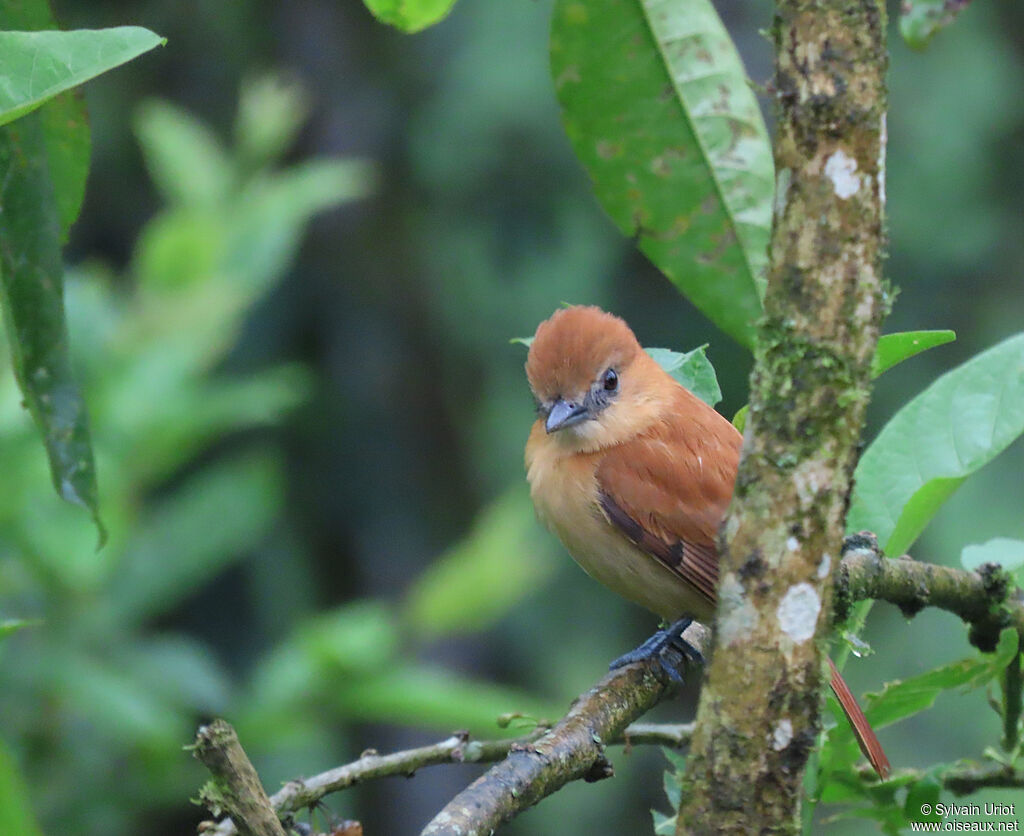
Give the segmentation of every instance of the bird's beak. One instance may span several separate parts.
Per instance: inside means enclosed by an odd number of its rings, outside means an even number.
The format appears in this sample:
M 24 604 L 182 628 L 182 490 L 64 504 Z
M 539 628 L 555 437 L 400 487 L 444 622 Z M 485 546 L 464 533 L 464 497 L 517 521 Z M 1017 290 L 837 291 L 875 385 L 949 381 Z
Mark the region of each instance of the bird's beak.
M 585 406 L 561 399 L 556 401 L 546 419 L 545 426 L 547 433 L 551 433 L 579 423 L 589 418 L 589 411 Z

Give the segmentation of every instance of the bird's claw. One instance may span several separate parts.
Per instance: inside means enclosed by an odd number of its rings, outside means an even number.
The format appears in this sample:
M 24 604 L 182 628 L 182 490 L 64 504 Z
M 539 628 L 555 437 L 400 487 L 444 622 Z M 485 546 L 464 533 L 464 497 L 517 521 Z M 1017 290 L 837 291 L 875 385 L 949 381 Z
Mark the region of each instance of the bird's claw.
M 614 660 L 608 667 L 613 670 L 635 662 L 656 659 L 660 667 L 673 681 L 682 684 L 683 680 L 680 672 L 687 661 L 703 662 L 703 655 L 681 636 L 693 620 L 687 617 L 678 620 L 666 628 L 657 631 L 638 647 Z

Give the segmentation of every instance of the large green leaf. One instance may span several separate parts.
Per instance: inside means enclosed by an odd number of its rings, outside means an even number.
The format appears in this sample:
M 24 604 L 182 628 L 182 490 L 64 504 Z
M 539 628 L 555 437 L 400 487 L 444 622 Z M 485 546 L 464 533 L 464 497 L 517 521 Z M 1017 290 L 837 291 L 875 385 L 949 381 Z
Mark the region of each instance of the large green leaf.
M 886 554 L 900 555 L 910 546 L 944 502 L 967 476 L 983 466 L 1024 432 L 1024 333 L 1006 340 L 939 378 L 893 417 L 862 456 L 855 473 L 855 486 L 847 521 L 847 531 L 870 530 L 876 532 Z
M 100 531 L 101 543 L 105 536 L 98 515 L 96 475 L 84 404 L 71 368 L 63 301 L 63 268 L 60 247 L 61 228 L 54 189 L 49 177 L 43 130 L 37 113 L 0 129 L 0 290 L 0 299 L 15 372 L 27 406 L 44 437 L 55 488 L 64 499 L 89 509 Z
M 378 20 L 391 25 L 407 33 L 414 33 L 437 23 L 444 19 L 450 12 L 456 0 L 364 0 L 366 6 Z
M 640 249 L 716 324 L 746 346 L 754 342 L 753 322 L 761 312 L 774 185 L 772 156 L 765 126 L 736 50 L 709 0 L 592 0 L 556 0 L 551 41 L 552 72 L 569 140 L 592 178 L 599 201 L 625 235 L 636 236 Z
M 0 126 L 25 115 L 55 96 L 130 60 L 164 42 L 161 38 L 148 30 L 138 27 L 119 27 L 101 30 L 55 31 L 0 31 L 0 117 Z
M 923 49 L 939 30 L 951 24 L 962 10 L 969 4 L 970 0 L 905 0 L 901 5 L 900 20 L 900 32 L 906 43 L 914 49 Z

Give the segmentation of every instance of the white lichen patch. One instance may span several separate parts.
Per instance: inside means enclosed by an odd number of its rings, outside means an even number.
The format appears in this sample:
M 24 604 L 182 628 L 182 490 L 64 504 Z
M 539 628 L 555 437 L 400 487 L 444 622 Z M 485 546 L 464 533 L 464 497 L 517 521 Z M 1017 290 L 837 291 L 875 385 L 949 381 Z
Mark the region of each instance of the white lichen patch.
M 829 156 L 825 165 L 824 173 L 832 182 L 835 194 L 842 200 L 847 199 L 858 192 L 861 184 L 859 177 L 856 173 L 857 169 L 857 161 L 846 154 L 843 150 L 839 149 Z
M 802 507 L 817 505 L 822 487 L 830 483 L 824 467 L 820 462 L 812 460 L 800 465 L 793 474 L 793 483 Z
M 791 169 L 783 168 L 776 174 L 776 186 L 773 210 L 776 218 L 781 217 L 784 213 L 785 208 L 792 177 Z
M 734 573 L 728 573 L 723 579 L 719 588 L 719 596 L 722 602 L 719 629 L 719 640 L 725 645 L 729 645 L 747 636 L 758 626 L 758 614 L 756 609 L 746 596 L 744 588 Z
M 792 722 L 787 718 L 783 718 L 774 728 L 772 736 L 772 748 L 776 751 L 781 751 L 789 745 L 793 737 L 793 729 Z
M 790 587 L 777 608 L 777 616 L 781 631 L 799 645 L 813 637 L 817 621 L 822 605 L 819 595 L 809 583 L 803 582 Z
M 829 573 L 831 566 L 831 557 L 827 552 L 823 554 L 817 570 L 817 577 L 820 579 L 824 579 Z
M 884 208 L 886 201 L 886 164 L 887 142 L 887 117 L 885 112 L 882 112 L 880 122 L 880 131 L 877 178 L 880 204 Z

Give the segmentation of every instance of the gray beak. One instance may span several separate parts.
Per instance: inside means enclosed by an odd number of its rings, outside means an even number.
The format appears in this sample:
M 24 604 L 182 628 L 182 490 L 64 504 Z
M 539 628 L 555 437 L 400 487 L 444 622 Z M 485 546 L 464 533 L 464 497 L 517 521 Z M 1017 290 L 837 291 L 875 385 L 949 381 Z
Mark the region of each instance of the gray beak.
M 579 423 L 589 418 L 589 411 L 585 406 L 559 399 L 553 406 L 545 421 L 545 427 L 548 434 Z

